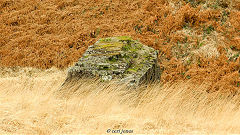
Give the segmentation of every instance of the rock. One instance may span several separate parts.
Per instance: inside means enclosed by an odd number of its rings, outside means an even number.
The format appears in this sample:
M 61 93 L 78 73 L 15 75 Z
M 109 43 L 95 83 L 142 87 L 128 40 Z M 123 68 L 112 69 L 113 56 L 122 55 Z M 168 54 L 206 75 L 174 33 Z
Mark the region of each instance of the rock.
M 79 60 L 73 67 L 69 68 L 67 78 L 63 85 L 75 79 L 79 79 L 83 77 L 83 76 L 88 77 L 99 77 L 103 81 L 107 81 L 114 80 L 120 83 L 126 83 L 131 86 L 137 86 L 145 82 L 154 81 L 160 79 L 160 69 L 158 63 L 157 64 L 158 51 L 150 47 L 146 46 L 139 42 L 127 36 L 123 36 L 119 37 L 114 37 L 99 39 L 95 44 L 90 46 Z

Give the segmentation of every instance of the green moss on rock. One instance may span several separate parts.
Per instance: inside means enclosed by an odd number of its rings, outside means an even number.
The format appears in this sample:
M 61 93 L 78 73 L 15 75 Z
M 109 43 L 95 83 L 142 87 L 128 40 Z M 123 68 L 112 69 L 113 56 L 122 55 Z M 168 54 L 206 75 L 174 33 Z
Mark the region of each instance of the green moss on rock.
M 111 37 L 107 38 L 99 39 L 94 45 L 90 46 L 84 54 L 82 58 L 79 59 L 78 64 L 70 68 L 68 72 L 68 76 L 66 82 L 77 76 L 83 76 L 83 74 L 87 74 L 90 76 L 100 76 L 104 81 L 107 77 L 107 80 L 115 79 L 119 80 L 119 82 L 125 82 L 131 85 L 136 86 L 148 80 L 158 80 L 160 77 L 160 70 L 157 61 L 158 52 L 152 48 L 144 45 L 138 41 L 134 40 L 130 37 L 126 36 L 121 36 L 119 37 Z

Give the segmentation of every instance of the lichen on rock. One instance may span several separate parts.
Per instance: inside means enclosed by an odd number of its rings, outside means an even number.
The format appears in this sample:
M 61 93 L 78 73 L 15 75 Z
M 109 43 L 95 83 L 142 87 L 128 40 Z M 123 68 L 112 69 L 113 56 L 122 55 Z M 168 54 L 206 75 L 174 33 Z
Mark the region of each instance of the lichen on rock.
M 126 83 L 131 86 L 137 86 L 145 82 L 159 80 L 160 78 L 160 69 L 157 62 L 158 51 L 139 42 L 127 36 L 121 36 L 119 37 L 112 37 L 100 39 L 93 45 L 90 46 L 76 64 L 68 70 L 68 75 L 66 80 L 64 84 L 65 84 L 75 78 L 80 78 L 84 76 L 91 77 L 100 77 L 101 81 L 106 81 L 115 80 L 120 83 Z

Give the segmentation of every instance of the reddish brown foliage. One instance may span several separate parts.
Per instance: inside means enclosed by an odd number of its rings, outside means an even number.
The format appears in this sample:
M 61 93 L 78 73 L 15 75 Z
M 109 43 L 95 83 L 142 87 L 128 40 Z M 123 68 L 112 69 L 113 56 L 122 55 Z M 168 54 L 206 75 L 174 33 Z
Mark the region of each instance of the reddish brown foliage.
M 213 26 L 216 31 L 224 33 L 227 46 L 240 50 L 239 31 L 240 24 L 239 11 L 236 11 L 239 3 L 235 2 L 235 9 L 230 11 L 230 16 L 226 23 L 221 24 L 221 20 L 224 15 L 221 10 L 208 8 L 204 10 L 200 10 L 202 6 L 193 7 L 188 3 L 181 1 L 184 4 L 173 8 L 167 0 L 108 0 L 91 0 L 93 1 L 79 0 L 62 1 L 54 0 L 26 0 L 22 1 L 18 0 L 2 0 L 0 3 L 0 66 L 6 67 L 17 66 L 42 68 L 45 69 L 54 66 L 60 68 L 66 68 L 78 60 L 89 45 L 93 44 L 99 38 L 111 36 L 128 35 L 139 40 L 145 44 L 161 51 L 159 55 L 161 66 L 165 69 L 162 76 L 162 81 L 164 82 L 182 79 L 187 79 L 190 77 L 200 82 L 205 81 L 211 82 L 212 86 L 209 91 L 223 90 L 227 89 L 235 91 L 239 88 L 239 61 L 228 61 L 224 56 L 223 52 L 220 58 L 211 60 L 199 57 L 200 64 L 195 63 L 189 66 L 186 66 L 172 54 L 172 48 L 178 42 L 185 42 L 190 41 L 198 43 L 191 37 L 187 37 L 186 41 L 184 37 L 175 33 L 176 31 L 181 30 L 187 25 L 196 30 L 199 34 L 203 33 L 203 26 Z M 173 2 L 176 5 L 181 0 Z M 230 22 L 231 26 L 226 25 Z

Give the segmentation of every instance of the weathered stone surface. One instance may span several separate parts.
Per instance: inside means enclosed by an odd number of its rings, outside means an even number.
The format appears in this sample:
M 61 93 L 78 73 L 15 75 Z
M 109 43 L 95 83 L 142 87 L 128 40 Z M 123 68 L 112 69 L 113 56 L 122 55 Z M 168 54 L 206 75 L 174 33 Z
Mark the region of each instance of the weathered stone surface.
M 80 78 L 84 76 L 87 77 L 100 77 L 104 81 L 115 80 L 120 83 L 126 83 L 131 86 L 137 86 L 142 83 L 150 81 L 159 80 L 160 78 L 160 69 L 157 62 L 158 51 L 157 51 L 150 47 L 146 46 L 141 43 L 126 36 L 119 37 L 113 37 L 100 39 L 93 45 L 89 46 L 89 47 L 84 54 L 75 65 L 68 70 L 68 75 L 66 80 L 64 84 L 71 81 L 73 79 Z

